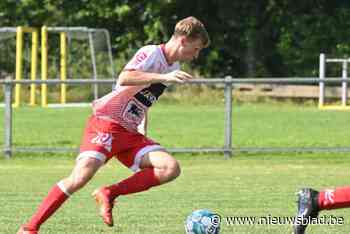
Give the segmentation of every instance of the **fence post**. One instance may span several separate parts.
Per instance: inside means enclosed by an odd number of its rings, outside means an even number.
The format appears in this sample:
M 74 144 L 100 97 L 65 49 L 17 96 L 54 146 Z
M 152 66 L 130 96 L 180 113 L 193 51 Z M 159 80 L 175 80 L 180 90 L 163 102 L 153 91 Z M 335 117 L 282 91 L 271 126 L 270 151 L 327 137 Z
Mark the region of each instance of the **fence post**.
M 322 81 L 325 79 L 326 69 L 326 61 L 325 54 L 323 53 L 321 53 L 319 59 L 319 80 L 320 78 L 319 87 L 319 105 L 318 103 L 319 108 L 322 108 L 324 106 L 325 90 L 325 83 Z
M 4 124 L 4 128 L 5 132 L 4 137 L 5 137 L 4 142 L 4 155 L 6 159 L 10 158 L 12 154 L 12 88 L 13 88 L 11 83 L 6 83 L 4 86 L 4 99 L 5 103 Z M 6 76 L 6 80 L 11 80 L 11 78 Z
M 232 85 L 231 80 L 232 82 L 232 77 L 230 76 L 226 76 L 228 77 L 225 77 L 225 123 L 225 138 L 224 153 L 225 159 L 232 157 Z
M 342 79 L 344 79 L 344 81 L 342 83 L 342 99 L 341 101 L 343 107 L 347 106 L 347 89 L 348 85 L 346 81 L 345 81 L 348 77 L 348 59 L 347 59 L 343 61 L 342 66 Z

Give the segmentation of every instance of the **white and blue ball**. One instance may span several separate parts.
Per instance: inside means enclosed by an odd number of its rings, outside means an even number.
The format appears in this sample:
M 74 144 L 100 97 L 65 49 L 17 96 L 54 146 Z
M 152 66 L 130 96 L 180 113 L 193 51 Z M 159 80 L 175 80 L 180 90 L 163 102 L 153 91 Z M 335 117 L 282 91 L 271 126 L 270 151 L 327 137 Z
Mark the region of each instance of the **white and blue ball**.
M 187 218 L 185 222 L 185 226 L 186 234 L 219 234 L 220 229 L 220 225 L 221 219 L 219 215 L 214 213 L 209 210 L 203 209 L 199 210 L 197 210 L 191 213 Z

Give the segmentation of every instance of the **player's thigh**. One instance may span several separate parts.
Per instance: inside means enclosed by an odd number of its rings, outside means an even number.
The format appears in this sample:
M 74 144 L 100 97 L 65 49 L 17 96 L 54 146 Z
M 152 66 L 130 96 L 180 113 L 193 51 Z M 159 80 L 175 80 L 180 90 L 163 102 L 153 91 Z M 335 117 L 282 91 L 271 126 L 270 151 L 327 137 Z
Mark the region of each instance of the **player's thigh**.
M 152 167 L 160 169 L 164 169 L 169 168 L 177 169 L 179 168 L 179 164 L 176 159 L 167 152 L 162 150 L 158 150 L 160 151 L 153 151 L 146 154 L 142 157 L 140 164 L 140 168 L 147 168 Z

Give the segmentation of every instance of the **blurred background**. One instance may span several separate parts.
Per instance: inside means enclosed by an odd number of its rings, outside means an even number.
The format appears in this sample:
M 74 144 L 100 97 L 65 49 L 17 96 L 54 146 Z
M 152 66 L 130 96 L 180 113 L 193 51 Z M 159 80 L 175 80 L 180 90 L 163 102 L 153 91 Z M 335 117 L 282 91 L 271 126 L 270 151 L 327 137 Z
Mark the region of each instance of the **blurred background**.
M 96 220 L 95 207 L 91 205 L 89 193 L 79 193 L 75 200 L 43 228 L 48 233 L 183 233 L 184 218 L 195 209 L 210 208 L 225 216 L 239 215 L 256 216 L 295 216 L 295 193 L 300 187 L 310 186 L 318 189 L 330 186 L 343 186 L 349 183 L 350 146 L 349 104 L 340 106 L 341 97 L 350 90 L 341 84 L 328 84 L 325 92 L 326 102 L 341 108 L 333 110 L 321 110 L 318 105 L 319 95 L 319 82 L 303 84 L 295 83 L 294 79 L 319 76 L 320 53 L 325 53 L 327 58 L 341 58 L 340 63 L 327 64 L 325 77 L 341 77 L 345 69 L 341 66 L 349 63 L 350 45 L 350 1 L 344 0 L 199 0 L 0 0 L 0 72 L 16 76 L 16 27 L 23 26 L 38 29 L 37 73 L 32 73 L 33 58 L 31 54 L 33 46 L 31 33 L 24 33 L 20 72 L 24 79 L 41 79 L 42 73 L 42 27 L 87 27 L 83 30 L 66 33 L 66 79 L 110 79 L 111 83 L 98 85 L 98 97 L 110 91 L 119 72 L 142 45 L 163 43 L 170 39 L 177 21 L 189 16 L 195 16 L 205 24 L 211 39 L 211 45 L 202 51 L 197 61 L 183 65 L 182 69 L 191 73 L 197 78 L 222 78 L 229 76 L 236 78 L 292 78 L 290 84 L 235 84 L 227 90 L 223 84 L 174 85 L 170 87 L 150 112 L 148 135 L 168 148 L 220 149 L 207 155 L 191 153 L 175 155 L 181 162 L 183 174 L 176 183 L 144 195 L 131 197 L 129 202 L 121 202 L 116 229 L 112 231 Z M 38 84 L 33 90 L 29 85 L 21 85 L 22 92 L 14 89 L 15 96 L 22 99 L 9 118 L 10 100 L 6 108 L 0 108 L 0 135 L 0 145 L 5 153 L 15 153 L 10 161 L 0 156 L 0 205 L 0 233 L 14 233 L 34 209 L 41 198 L 58 177 L 70 172 L 80 141 L 86 119 L 91 113 L 91 107 L 41 108 L 40 99 L 47 94 L 49 104 L 58 103 L 62 95 L 62 85 L 48 85 L 48 93 L 44 95 Z M 60 35 L 49 30 L 47 41 L 48 54 L 47 79 L 61 79 L 62 52 Z M 291 233 L 291 225 L 223 225 L 223 233 Z M 69 85 L 67 87 L 67 103 L 89 103 L 96 98 L 94 85 Z M 86 189 L 90 191 L 101 184 L 129 175 L 129 171 L 111 162 Z M 313 225 L 310 233 L 350 233 L 350 226 L 347 220 L 345 225 Z M 350 209 L 345 209 L 333 214 L 350 219 Z M 231 159 L 224 160 L 220 152 L 225 149 L 233 152 Z M 87 29 L 107 29 L 110 38 L 102 31 L 94 31 L 93 35 L 87 34 Z M 0 102 L 4 101 L 4 84 L 0 89 Z M 31 98 L 37 102 L 29 106 Z M 109 51 L 113 55 L 110 63 Z M 9 129 L 13 125 L 12 135 Z
M 164 42 L 170 38 L 175 24 L 180 19 L 192 15 L 198 18 L 206 25 L 212 41 L 211 45 L 196 62 L 190 65 L 189 69 L 196 71 L 201 77 L 221 77 L 228 75 L 235 77 L 274 77 L 317 76 L 318 68 L 318 57 L 321 52 L 338 57 L 342 57 L 348 55 L 350 51 L 349 41 L 350 35 L 349 26 L 350 2 L 345 0 L 336 0 L 332 1 L 322 0 L 295 1 L 287 0 L 232 1 L 228 0 L 194 0 L 190 1 L 178 0 L 156 0 L 152 1 L 140 0 L 136 1 L 124 0 L 79 0 L 75 1 L 65 0 L 0 0 L 0 27 L 29 26 L 33 27 L 50 26 L 84 26 L 94 28 L 105 28 L 111 33 L 111 40 L 117 72 L 138 48 L 145 44 L 155 44 Z M 14 69 L 9 60 L 1 60 L 0 69 Z M 4 57 L 4 51 L 1 51 L 1 57 Z M 7 52 L 6 59 L 10 56 Z

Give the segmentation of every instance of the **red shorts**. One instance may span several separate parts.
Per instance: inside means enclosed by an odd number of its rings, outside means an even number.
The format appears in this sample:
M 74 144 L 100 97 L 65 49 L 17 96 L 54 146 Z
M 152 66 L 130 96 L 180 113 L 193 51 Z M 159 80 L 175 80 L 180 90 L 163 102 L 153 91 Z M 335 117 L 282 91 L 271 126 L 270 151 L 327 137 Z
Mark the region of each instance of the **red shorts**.
M 146 154 L 152 151 L 165 150 L 157 143 L 137 132 L 132 132 L 127 130 L 118 124 L 110 121 L 99 118 L 95 116 L 91 116 L 88 120 L 80 148 L 80 153 L 77 159 L 78 160 L 84 157 L 91 157 L 96 158 L 106 163 L 111 158 L 115 156 L 122 164 L 134 171 L 138 171 L 142 157 Z

